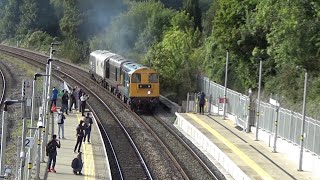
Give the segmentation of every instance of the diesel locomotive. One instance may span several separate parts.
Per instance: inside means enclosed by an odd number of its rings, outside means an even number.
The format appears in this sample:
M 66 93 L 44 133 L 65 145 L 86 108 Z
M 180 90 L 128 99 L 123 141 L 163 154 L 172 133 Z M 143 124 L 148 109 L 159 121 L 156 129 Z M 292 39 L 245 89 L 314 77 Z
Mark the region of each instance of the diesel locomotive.
M 120 55 L 104 50 L 97 50 L 90 53 L 90 57 L 89 62 L 90 65 L 89 70 L 91 77 L 95 80 L 101 85 L 109 90 L 122 99 L 123 102 L 128 104 L 132 110 L 153 111 L 159 102 L 160 91 L 159 78 L 159 74 L 155 70 L 137 63 L 131 60 L 125 58 Z

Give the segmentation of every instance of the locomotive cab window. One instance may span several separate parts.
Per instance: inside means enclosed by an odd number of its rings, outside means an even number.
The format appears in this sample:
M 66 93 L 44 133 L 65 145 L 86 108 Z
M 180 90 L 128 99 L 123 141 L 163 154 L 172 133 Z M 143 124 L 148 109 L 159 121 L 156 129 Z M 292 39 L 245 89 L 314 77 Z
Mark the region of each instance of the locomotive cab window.
M 158 74 L 154 73 L 150 73 L 152 74 L 149 74 L 149 83 L 158 83 Z
M 134 83 L 140 83 L 141 81 L 141 74 L 134 73 L 133 75 L 132 73 L 131 82 Z

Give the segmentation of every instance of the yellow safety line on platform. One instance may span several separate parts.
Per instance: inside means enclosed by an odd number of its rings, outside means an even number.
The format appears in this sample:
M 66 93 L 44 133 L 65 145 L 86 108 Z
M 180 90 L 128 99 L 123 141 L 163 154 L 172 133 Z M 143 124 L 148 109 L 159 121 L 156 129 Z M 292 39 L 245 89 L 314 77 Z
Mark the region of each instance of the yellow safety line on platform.
M 234 152 L 240 158 L 247 164 L 262 177 L 268 179 L 272 180 L 275 178 L 273 178 L 248 156 L 233 144 L 224 137 L 219 133 L 204 122 L 199 118 L 193 114 L 187 113 L 188 117 L 189 116 L 199 124 L 206 129 L 213 135 L 216 137 Z
M 88 180 L 96 179 L 95 178 L 95 168 L 93 154 L 92 145 L 90 144 L 84 144 L 82 145 L 83 149 L 83 153 L 84 157 L 83 158 L 84 166 L 83 166 L 85 178 L 83 179 Z M 83 118 L 78 114 L 77 113 L 77 118 L 79 122 Z

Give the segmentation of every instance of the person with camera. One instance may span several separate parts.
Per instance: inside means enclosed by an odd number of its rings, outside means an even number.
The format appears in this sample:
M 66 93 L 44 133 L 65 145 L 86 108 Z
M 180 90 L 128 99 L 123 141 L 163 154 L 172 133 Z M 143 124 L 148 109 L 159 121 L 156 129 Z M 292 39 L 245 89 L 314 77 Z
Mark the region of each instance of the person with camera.
M 48 170 L 46 171 L 51 172 L 57 173 L 56 172 L 55 168 L 57 152 L 57 148 L 60 148 L 61 146 L 60 142 L 57 138 L 57 135 L 53 134 L 55 135 L 52 135 L 52 140 L 50 141 L 49 142 L 46 147 L 46 154 L 48 157 Z

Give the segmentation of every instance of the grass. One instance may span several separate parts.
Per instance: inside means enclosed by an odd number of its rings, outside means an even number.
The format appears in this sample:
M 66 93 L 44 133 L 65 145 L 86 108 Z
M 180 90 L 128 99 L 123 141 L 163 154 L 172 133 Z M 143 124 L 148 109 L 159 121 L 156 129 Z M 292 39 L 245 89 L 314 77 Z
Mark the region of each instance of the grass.
M 18 144 L 18 137 L 22 135 L 22 127 L 23 125 L 21 119 L 21 113 L 19 105 L 15 105 L 10 107 L 8 112 L 7 121 L 8 121 L 7 138 L 6 157 L 5 164 L 10 166 L 15 173 L 16 160 L 17 158 L 17 148 L 19 148 L 19 152 L 20 154 L 21 140 Z M 11 68 L 12 73 L 14 73 L 15 79 L 20 82 L 23 79 L 29 81 L 30 85 L 26 90 L 26 97 L 31 99 L 32 91 L 32 83 L 35 72 L 40 72 L 40 69 L 30 65 L 16 58 L 6 55 L 0 53 L 0 57 L 1 61 L 4 61 L 14 67 Z M 10 98 L 20 98 L 20 90 L 21 84 L 19 83 L 17 84 L 12 84 L 13 88 L 10 92 L 12 92 L 7 96 L 15 96 Z M 36 91 L 40 94 L 42 91 L 43 86 L 43 82 L 42 78 L 37 80 L 37 84 Z M 30 119 L 27 119 L 26 122 L 27 128 L 30 127 Z M 22 69 L 18 72 L 12 72 L 16 69 Z M 27 136 L 29 136 L 29 132 L 27 129 Z M 18 90 L 12 90 L 16 88 Z

